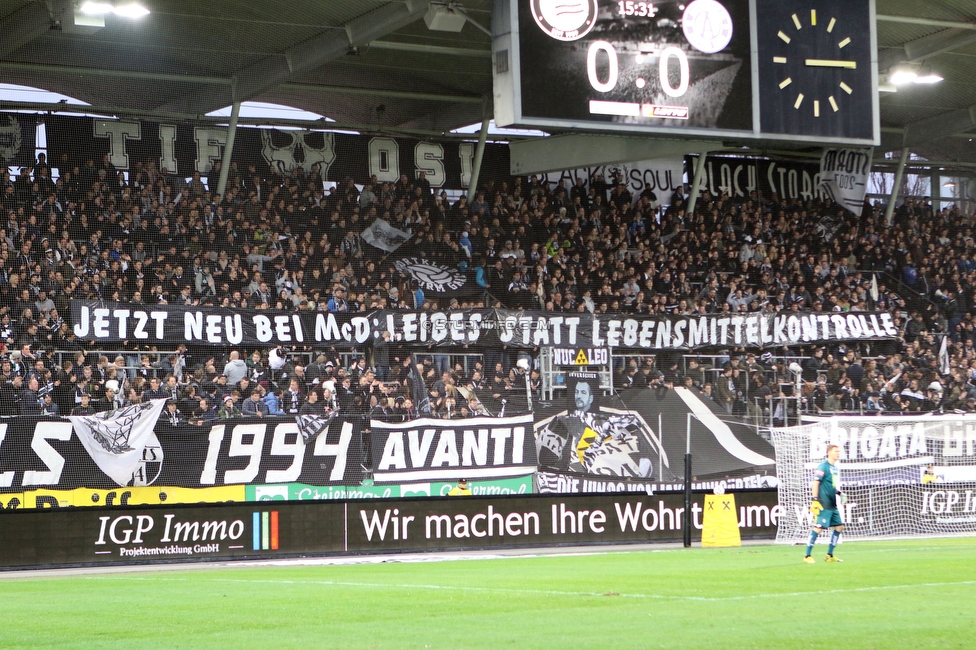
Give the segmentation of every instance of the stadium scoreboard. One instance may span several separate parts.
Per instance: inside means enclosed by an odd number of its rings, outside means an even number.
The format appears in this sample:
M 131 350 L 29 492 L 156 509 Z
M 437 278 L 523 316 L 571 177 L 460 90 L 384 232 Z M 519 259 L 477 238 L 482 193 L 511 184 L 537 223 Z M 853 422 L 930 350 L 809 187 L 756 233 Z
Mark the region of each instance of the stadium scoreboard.
M 547 128 L 569 128 L 630 133 L 753 140 L 787 140 L 837 144 L 875 145 L 880 141 L 874 0 L 656 0 L 652 2 L 628 0 L 499 0 L 495 3 L 493 48 L 495 120 L 499 125 Z

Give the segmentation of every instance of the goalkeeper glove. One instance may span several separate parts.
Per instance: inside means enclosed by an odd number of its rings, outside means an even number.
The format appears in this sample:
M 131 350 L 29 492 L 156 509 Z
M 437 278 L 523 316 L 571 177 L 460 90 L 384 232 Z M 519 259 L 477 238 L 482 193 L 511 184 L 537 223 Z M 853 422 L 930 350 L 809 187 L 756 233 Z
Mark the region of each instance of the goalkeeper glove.
M 811 503 L 810 507 L 810 511 L 813 516 L 816 517 L 822 512 L 823 508 L 821 504 L 818 499 L 814 498 Z

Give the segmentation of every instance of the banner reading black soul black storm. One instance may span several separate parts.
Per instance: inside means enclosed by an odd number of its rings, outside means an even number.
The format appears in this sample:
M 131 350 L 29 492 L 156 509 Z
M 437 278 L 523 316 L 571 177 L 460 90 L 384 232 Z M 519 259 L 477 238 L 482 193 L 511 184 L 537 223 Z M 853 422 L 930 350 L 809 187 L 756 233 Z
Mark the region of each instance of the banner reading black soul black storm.
M 358 346 L 378 338 L 388 329 L 399 344 L 424 346 L 501 345 L 517 348 L 552 346 L 654 350 L 668 349 L 689 350 L 715 346 L 765 347 L 846 341 L 895 339 L 899 334 L 888 312 L 810 313 L 790 312 L 677 316 L 629 316 L 614 314 L 563 314 L 507 310 L 383 311 L 352 315 L 305 311 L 288 313 L 156 305 L 142 309 L 119 303 L 71 301 L 75 336 L 82 340 L 100 342 L 138 341 L 143 343 L 260 346 L 279 345 Z
M 374 474 L 373 479 L 378 482 L 391 482 L 470 479 L 482 479 L 525 475 L 536 470 L 536 452 L 533 434 L 533 414 L 519 416 L 499 418 L 477 418 L 454 420 L 420 419 L 402 423 L 386 423 L 373 420 L 370 424 Z
M 728 156 L 709 156 L 706 159 L 700 190 L 710 192 L 714 198 L 724 193 L 732 197 L 748 197 L 753 190 L 768 198 L 773 192 L 782 198 L 809 200 L 822 196 L 819 164 L 791 161 Z M 694 169 L 695 157 L 687 156 L 685 160 L 686 169 Z

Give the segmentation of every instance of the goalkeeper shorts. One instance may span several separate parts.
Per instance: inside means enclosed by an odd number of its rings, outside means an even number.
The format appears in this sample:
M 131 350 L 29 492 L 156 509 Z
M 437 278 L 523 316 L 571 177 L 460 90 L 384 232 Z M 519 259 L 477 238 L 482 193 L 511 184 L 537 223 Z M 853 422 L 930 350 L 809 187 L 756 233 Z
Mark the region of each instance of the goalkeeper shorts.
M 838 509 L 824 509 L 817 517 L 815 523 L 816 526 L 825 529 L 835 526 L 844 525 Z

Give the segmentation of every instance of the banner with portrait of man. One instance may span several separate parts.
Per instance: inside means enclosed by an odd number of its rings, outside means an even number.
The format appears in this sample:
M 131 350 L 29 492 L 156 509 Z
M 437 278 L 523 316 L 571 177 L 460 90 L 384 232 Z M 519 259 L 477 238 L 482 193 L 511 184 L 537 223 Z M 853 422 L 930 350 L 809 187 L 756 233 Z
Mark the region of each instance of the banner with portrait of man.
M 587 474 L 635 478 L 649 478 L 665 471 L 670 479 L 670 462 L 666 457 L 659 436 L 638 412 L 605 404 L 600 394 L 600 378 L 596 373 L 576 372 L 567 374 L 567 403 L 565 408 L 541 414 L 535 423 L 536 443 L 540 466 L 559 471 Z

